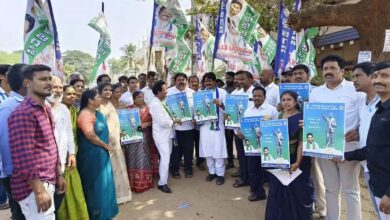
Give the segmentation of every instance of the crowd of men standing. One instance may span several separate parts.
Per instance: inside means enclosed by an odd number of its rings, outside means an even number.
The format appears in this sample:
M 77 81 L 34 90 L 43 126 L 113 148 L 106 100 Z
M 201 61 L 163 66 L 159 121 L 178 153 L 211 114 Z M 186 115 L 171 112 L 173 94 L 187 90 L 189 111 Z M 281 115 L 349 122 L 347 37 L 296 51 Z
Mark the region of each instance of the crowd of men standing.
M 359 179 L 360 168 L 363 167 L 365 180 L 371 195 L 372 202 L 379 219 L 390 219 L 390 139 L 386 133 L 390 126 L 390 62 L 371 63 L 367 62 L 358 64 L 352 68 L 352 82 L 344 79 L 345 62 L 340 56 L 330 55 L 320 61 L 325 84 L 310 87 L 310 102 L 345 103 L 346 108 L 345 161 L 339 158 L 327 159 L 311 158 L 302 156 L 302 122 L 303 114 L 298 106 L 297 94 L 291 91 L 280 94 L 272 69 L 263 70 L 258 83 L 249 71 L 227 72 L 223 83 L 213 72 L 205 73 L 202 79 L 181 73 L 174 74 L 170 88 L 155 71 L 128 77 L 123 75 L 115 85 L 107 74 L 100 75 L 97 80 L 97 87 L 86 89 L 84 80 L 79 73 L 70 76 L 68 85 L 50 73 L 51 69 L 44 65 L 0 65 L 0 148 L 1 158 L 0 175 L 2 183 L 0 190 L 0 202 L 9 204 L 13 219 L 112 219 L 118 214 L 118 204 L 131 201 L 131 192 L 143 192 L 153 187 L 153 178 L 159 176 L 158 189 L 165 193 L 173 193 L 168 184 L 169 174 L 176 179 L 181 178 L 180 165 L 184 166 L 184 178 L 192 178 L 194 154 L 198 169 L 209 171 L 204 180 L 221 185 L 225 183 L 225 171 L 239 165 L 238 172 L 233 174 L 236 179 L 232 188 L 249 187 L 250 192 L 249 201 L 267 200 L 265 219 L 312 219 L 313 210 L 324 219 L 340 219 L 340 196 L 345 199 L 347 219 L 362 219 L 361 214 Z M 227 94 L 241 94 L 249 96 L 249 105 L 243 116 L 263 116 L 269 120 L 288 119 L 290 135 L 291 172 L 301 168 L 302 174 L 286 187 L 260 166 L 264 157 L 245 155 L 242 132 L 238 129 L 233 130 L 225 129 L 225 100 Z M 214 98 L 211 103 L 217 107 L 217 120 L 204 123 L 200 125 L 192 121 L 183 122 L 173 116 L 165 102 L 166 96 L 184 92 L 193 110 L 193 94 L 201 90 L 212 90 Z M 117 109 L 139 108 L 143 141 L 139 143 L 121 145 Z M 299 64 L 280 76 L 283 83 L 310 83 L 310 72 L 307 66 Z M 234 164 L 234 145 L 237 153 L 238 164 Z M 266 180 L 269 184 L 269 192 L 263 187 Z

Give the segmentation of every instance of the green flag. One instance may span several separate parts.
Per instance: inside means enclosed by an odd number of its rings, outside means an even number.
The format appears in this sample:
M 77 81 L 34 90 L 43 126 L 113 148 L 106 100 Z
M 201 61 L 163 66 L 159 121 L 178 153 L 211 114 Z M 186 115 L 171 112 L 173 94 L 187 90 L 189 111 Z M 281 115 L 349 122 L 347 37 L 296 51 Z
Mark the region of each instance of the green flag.
M 94 82 L 98 72 L 99 73 L 100 73 L 105 71 L 105 67 L 104 62 L 107 58 L 111 52 L 111 42 L 109 33 L 108 26 L 106 19 L 103 13 L 100 12 L 99 14 L 90 21 L 88 25 L 97 31 L 100 35 L 94 66 L 92 72 L 91 78 L 91 82 Z
M 168 72 L 171 73 L 183 72 L 188 63 L 191 56 L 192 52 L 188 45 L 184 40 L 185 39 L 182 39 L 177 42 L 177 46 L 173 49 L 174 51 L 175 49 L 176 55 L 172 60 L 168 68 Z
M 315 27 L 312 28 L 309 28 L 305 30 L 302 37 L 301 38 L 297 37 L 297 42 L 298 44 L 296 58 L 298 64 L 304 64 L 308 66 L 310 70 L 310 74 L 313 78 L 317 73 L 316 67 L 315 64 L 315 59 L 316 53 L 315 48 L 311 40 L 314 37 L 319 34 L 319 29 Z

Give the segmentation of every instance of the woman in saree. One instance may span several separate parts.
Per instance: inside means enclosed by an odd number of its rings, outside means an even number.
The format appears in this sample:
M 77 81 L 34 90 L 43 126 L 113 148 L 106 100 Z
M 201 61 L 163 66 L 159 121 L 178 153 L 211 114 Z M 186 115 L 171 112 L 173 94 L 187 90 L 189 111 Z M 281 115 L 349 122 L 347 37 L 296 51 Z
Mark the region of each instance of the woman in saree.
M 123 103 L 119 101 L 119 100 L 123 93 L 122 92 L 122 85 L 119 83 L 117 83 L 112 85 L 112 95 L 110 100 L 113 106 L 118 110 L 118 109 L 122 109 L 126 108 L 126 105 Z
M 128 175 L 131 188 L 134 192 L 143 192 L 153 187 L 153 180 L 154 172 L 158 172 L 158 152 L 154 144 L 152 133 L 152 118 L 149 112 L 149 107 L 145 104 L 143 92 L 139 91 L 134 91 L 133 96 L 134 104 L 128 107 L 129 109 L 138 108 L 139 110 L 141 121 L 141 128 L 143 135 L 143 140 L 140 142 L 123 145 L 126 161 Z M 153 162 L 156 167 L 153 172 Z
M 73 168 L 66 166 L 64 173 L 64 177 L 66 181 L 67 187 L 64 198 L 58 211 L 58 218 L 61 220 L 85 220 L 89 219 L 88 212 L 84 196 L 80 178 L 77 168 Z M 69 109 L 73 131 L 75 147 L 75 153 L 77 153 L 77 123 L 78 109 L 72 104 L 75 102 L 76 94 L 75 89 L 71 86 L 64 86 L 63 88 L 64 92 L 62 100 L 62 103 Z
M 124 157 L 122 149 L 120 143 L 120 125 L 119 118 L 117 112 L 115 108 L 110 101 L 112 94 L 112 87 L 110 83 L 100 83 L 98 87 L 99 94 L 102 100 L 102 104 L 98 109 L 106 118 L 109 131 L 109 146 L 113 148 L 113 150 L 111 153 L 111 161 L 114 179 L 117 199 L 118 204 L 125 203 L 131 201 L 132 197 L 130 187 L 126 170 L 126 166 Z
M 298 168 L 303 172 L 287 186 L 283 185 L 273 174 L 268 175 L 269 189 L 269 193 L 266 207 L 265 220 L 282 220 L 286 219 L 295 220 L 312 220 L 313 189 L 310 177 L 311 158 L 309 157 L 302 156 L 302 129 L 299 125 L 299 120 L 303 120 L 303 115 L 300 111 L 297 95 L 295 92 L 287 91 L 281 94 L 281 101 L 284 111 L 279 118 L 288 119 L 289 142 L 290 144 L 290 172 L 296 171 Z
M 105 116 L 101 112 L 97 111 L 101 104 L 101 99 L 96 89 L 91 89 L 84 92 L 81 97 L 80 107 L 80 111 L 77 122 L 79 128 L 78 133 L 77 167 L 80 175 L 90 220 L 105 220 L 114 218 L 118 213 L 118 207 L 116 197 L 115 188 L 110 157 L 109 152 L 113 150 L 109 144 L 109 131 Z

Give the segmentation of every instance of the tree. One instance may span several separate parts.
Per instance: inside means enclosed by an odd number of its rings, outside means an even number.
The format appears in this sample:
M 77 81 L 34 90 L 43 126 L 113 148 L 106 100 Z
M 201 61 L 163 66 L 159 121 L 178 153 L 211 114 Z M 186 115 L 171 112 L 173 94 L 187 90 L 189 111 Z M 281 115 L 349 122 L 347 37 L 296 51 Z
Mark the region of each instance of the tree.
M 358 30 L 360 37 L 359 44 L 361 50 L 367 50 L 372 51 L 372 57 L 374 61 L 386 60 L 390 59 L 390 52 L 382 52 L 384 43 L 385 31 L 386 29 L 390 29 L 390 0 L 360 0 L 358 3 L 340 4 L 345 1 L 328 0 L 321 4 L 316 4 L 311 0 L 305 0 L 305 8 L 298 12 L 290 15 L 288 24 L 297 31 L 303 28 L 330 26 L 352 26 Z
M 86 82 L 86 84 L 89 84 L 90 80 L 90 76 L 93 68 L 94 60 L 93 56 L 87 53 L 77 50 L 69 50 L 63 53 L 63 61 L 66 74 L 69 75 L 70 73 L 66 71 L 75 71 L 80 72 L 83 76 Z
M 124 54 L 120 59 L 124 63 L 126 68 L 125 69 L 129 70 L 135 67 L 135 53 L 137 48 L 136 47 L 133 43 L 129 43 L 120 48 L 121 50 Z

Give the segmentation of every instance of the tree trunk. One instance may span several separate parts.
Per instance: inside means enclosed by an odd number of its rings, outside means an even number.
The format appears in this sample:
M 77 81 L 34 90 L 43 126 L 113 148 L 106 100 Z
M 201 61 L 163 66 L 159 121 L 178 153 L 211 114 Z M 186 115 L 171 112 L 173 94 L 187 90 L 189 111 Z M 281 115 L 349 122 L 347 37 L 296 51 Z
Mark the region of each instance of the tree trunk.
M 386 29 L 390 29 L 390 0 L 362 0 L 357 3 L 352 4 L 318 5 L 310 6 L 296 13 L 291 14 L 289 18 L 289 25 L 296 30 L 299 30 L 303 28 L 329 26 L 352 26 L 356 28 L 360 35 L 359 45 L 361 50 L 367 50 L 372 51 L 372 60 L 375 61 L 390 60 L 390 52 L 383 53 L 383 48 Z

